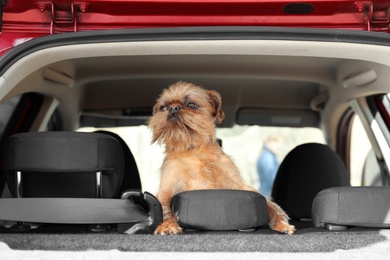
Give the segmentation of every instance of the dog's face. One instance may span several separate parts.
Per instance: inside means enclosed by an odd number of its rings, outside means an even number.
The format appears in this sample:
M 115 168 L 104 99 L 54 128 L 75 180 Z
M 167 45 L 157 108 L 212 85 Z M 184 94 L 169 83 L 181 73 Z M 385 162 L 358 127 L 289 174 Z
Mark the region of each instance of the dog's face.
M 164 90 L 158 99 L 153 109 L 153 116 L 149 119 L 148 126 L 153 132 L 153 137 L 152 142 L 157 142 L 161 144 L 165 144 L 167 151 L 183 151 L 205 145 L 215 141 L 215 125 L 221 122 L 224 117 L 224 113 L 221 109 L 221 96 L 215 91 L 206 90 L 200 87 L 190 83 L 178 82 Z

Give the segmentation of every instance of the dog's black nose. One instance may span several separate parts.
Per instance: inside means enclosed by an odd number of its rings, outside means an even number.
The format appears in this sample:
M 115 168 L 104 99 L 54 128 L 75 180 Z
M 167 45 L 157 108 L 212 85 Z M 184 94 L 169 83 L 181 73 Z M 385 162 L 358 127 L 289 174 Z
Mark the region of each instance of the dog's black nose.
M 174 113 L 178 112 L 181 108 L 180 106 L 176 106 L 172 107 L 169 107 L 169 111 L 170 113 Z
M 168 108 L 169 113 L 168 114 L 168 119 L 171 120 L 175 120 L 179 118 L 179 113 L 178 113 L 181 108 L 180 106 L 172 106 Z

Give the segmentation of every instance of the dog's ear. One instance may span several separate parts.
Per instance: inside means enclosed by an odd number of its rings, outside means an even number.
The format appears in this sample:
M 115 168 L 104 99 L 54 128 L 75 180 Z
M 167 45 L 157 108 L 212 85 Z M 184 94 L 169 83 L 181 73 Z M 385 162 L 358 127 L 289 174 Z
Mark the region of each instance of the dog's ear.
M 222 102 L 221 97 L 219 93 L 213 90 L 209 90 L 211 91 L 208 91 L 209 99 L 209 101 L 212 105 L 214 109 L 214 111 L 212 114 L 212 115 L 215 119 L 215 124 L 217 124 L 221 123 L 224 118 L 225 114 L 224 113 L 221 109 Z

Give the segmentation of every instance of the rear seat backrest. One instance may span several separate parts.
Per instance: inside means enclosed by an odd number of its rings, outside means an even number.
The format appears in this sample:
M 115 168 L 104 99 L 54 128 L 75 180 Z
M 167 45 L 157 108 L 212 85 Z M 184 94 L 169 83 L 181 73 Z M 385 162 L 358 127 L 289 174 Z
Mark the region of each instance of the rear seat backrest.
M 343 163 L 339 157 L 331 148 L 326 145 L 315 143 L 307 143 L 296 147 L 285 157 L 278 170 L 273 187 L 272 196 L 273 200 L 281 206 L 286 211 L 290 218 L 295 220 L 312 218 L 311 212 L 313 199 L 320 191 L 331 187 L 346 186 L 350 186 L 346 169 Z

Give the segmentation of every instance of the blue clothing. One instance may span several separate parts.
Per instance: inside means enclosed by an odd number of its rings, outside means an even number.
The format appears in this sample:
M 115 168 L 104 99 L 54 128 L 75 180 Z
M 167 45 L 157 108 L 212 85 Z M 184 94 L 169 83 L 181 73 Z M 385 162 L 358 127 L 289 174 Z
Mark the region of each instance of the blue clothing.
M 274 180 L 279 166 L 279 162 L 276 155 L 265 146 L 264 147 L 258 160 L 257 165 L 257 170 L 259 175 L 260 185 L 260 193 L 267 197 L 270 197 L 272 190 Z

